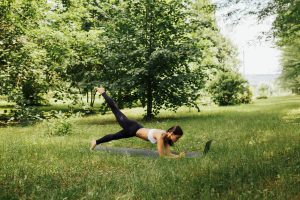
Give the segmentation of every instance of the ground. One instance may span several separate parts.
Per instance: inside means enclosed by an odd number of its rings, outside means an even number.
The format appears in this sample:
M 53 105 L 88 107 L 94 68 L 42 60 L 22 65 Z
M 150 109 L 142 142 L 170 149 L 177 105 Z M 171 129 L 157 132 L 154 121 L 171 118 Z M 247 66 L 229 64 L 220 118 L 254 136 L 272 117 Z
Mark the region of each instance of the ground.
M 115 121 L 113 115 L 93 115 L 72 120 L 72 134 L 64 136 L 47 136 L 45 123 L 39 123 L 35 125 L 23 127 L 19 126 L 0 128 L 1 139 L 0 144 L 0 199 L 300 199 L 300 96 L 289 96 L 287 97 L 275 97 L 264 100 L 258 100 L 249 105 L 245 105 L 225 107 L 201 107 L 201 113 L 183 107 L 176 113 L 162 112 L 158 119 L 150 122 L 141 121 L 143 109 L 137 108 L 124 110 L 125 114 L 141 122 L 145 127 L 166 129 L 173 125 L 178 124 L 184 129 L 184 135 L 173 150 L 180 151 L 190 151 L 202 149 L 207 140 L 214 139 L 210 152 L 204 158 L 186 159 L 156 159 L 145 157 L 132 157 L 101 152 L 90 152 L 89 147 L 90 141 L 109 133 L 117 132 L 120 128 Z M 113 146 L 156 149 L 154 145 L 136 138 L 111 142 L 105 145 Z

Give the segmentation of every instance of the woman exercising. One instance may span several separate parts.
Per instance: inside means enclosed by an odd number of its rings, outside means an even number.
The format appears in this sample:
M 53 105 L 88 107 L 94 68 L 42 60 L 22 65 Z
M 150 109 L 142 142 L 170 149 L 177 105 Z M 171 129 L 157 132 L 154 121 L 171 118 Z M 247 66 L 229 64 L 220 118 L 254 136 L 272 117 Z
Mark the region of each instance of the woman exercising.
M 184 153 L 177 155 L 171 153 L 170 148 L 178 139 L 182 137 L 183 132 L 180 126 L 174 126 L 170 128 L 166 131 L 158 129 L 151 129 L 145 128 L 137 122 L 129 119 L 119 110 L 116 104 L 106 93 L 104 88 L 100 87 L 101 88 L 97 88 L 97 92 L 102 95 L 114 114 L 118 122 L 123 129 L 115 134 L 109 134 L 97 140 L 93 140 L 91 143 L 91 151 L 99 144 L 111 141 L 112 140 L 116 140 L 124 138 L 134 137 L 135 136 L 152 143 L 157 145 L 157 149 L 160 157 L 171 157 L 176 158 L 183 157 Z

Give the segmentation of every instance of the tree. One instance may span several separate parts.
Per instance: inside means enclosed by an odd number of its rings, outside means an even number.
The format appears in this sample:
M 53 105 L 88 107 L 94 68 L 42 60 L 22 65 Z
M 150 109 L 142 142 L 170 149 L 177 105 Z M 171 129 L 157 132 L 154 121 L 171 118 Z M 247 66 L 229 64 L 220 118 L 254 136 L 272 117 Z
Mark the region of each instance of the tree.
M 46 19 L 47 23 L 36 31 L 40 32 L 36 37 L 46 51 L 48 56 L 47 65 L 51 75 L 51 79 L 54 80 L 51 89 L 56 92 L 54 97 L 59 99 L 70 98 L 75 102 L 78 102 L 78 93 L 87 95 L 87 100 L 91 107 L 93 106 L 95 94 L 93 90 L 101 78 L 101 74 L 99 71 L 102 65 L 99 53 L 103 45 L 101 34 L 103 31 L 100 26 L 100 22 L 102 14 L 100 13 L 95 13 L 95 10 L 99 9 L 97 1 L 78 1 L 70 0 L 68 1 L 58 1 L 54 3 L 53 8 L 49 12 Z
M 44 67 L 41 63 L 44 57 L 44 52 L 40 49 L 36 45 L 28 34 L 28 32 L 38 25 L 38 21 L 41 17 L 42 9 L 45 7 L 42 1 L 29 1 L 25 0 L 19 1 L 9 1 L 5 0 L 0 2 L 0 16 L 1 20 L 0 25 L 0 41 L 1 45 L 0 50 L 0 67 L 1 65 L 0 80 L 1 88 L 0 93 L 8 96 L 9 99 L 20 104 L 24 104 L 29 105 L 36 104 L 41 100 L 41 96 L 35 95 L 44 90 L 44 82 L 42 81 L 44 77 L 42 72 Z
M 284 87 L 292 89 L 292 93 L 300 94 L 300 39 L 295 39 L 293 43 L 294 44 L 289 44 L 285 45 L 282 49 L 283 53 L 281 61 L 283 67 L 281 77 L 280 75 L 281 82 Z
M 125 104 L 130 106 L 135 102 L 140 101 L 143 107 L 146 107 L 146 118 L 151 118 L 158 113 L 161 108 L 174 110 L 183 105 L 197 107 L 195 101 L 199 96 L 199 91 L 204 85 L 204 70 L 203 66 L 199 64 L 204 56 L 202 47 L 206 48 L 204 42 L 210 42 L 208 31 L 201 36 L 201 29 L 206 30 L 211 29 L 217 32 L 215 22 L 210 18 L 206 19 L 208 13 L 213 16 L 213 10 L 209 10 L 209 5 L 204 2 L 202 6 L 198 5 L 198 7 L 191 1 L 173 0 L 175 1 L 155 0 L 149 0 L 139 1 L 132 0 L 124 2 L 120 2 L 115 6 L 115 10 L 110 10 L 108 15 L 111 17 L 111 24 L 106 27 L 105 34 L 107 38 L 103 56 L 104 67 L 102 72 L 105 76 L 108 87 L 113 89 L 112 95 L 116 98 L 122 108 Z M 215 44 L 211 43 L 212 49 Z
M 224 106 L 229 105 L 233 105 L 243 103 L 249 103 L 251 102 L 252 94 L 250 90 L 249 86 L 246 80 L 242 78 L 242 76 L 236 72 L 232 71 L 228 71 L 226 72 L 219 72 L 215 78 L 210 84 L 209 88 L 209 92 L 211 93 L 213 101 L 219 105 Z
M 300 95 L 300 42 L 299 38 L 300 34 L 300 1 L 296 0 L 292 0 L 288 1 L 284 0 L 276 0 L 269 3 L 267 7 L 260 11 L 261 17 L 264 17 L 274 13 L 277 15 L 273 24 L 273 34 L 277 41 L 277 45 L 279 45 L 283 53 L 281 59 L 282 69 L 282 73 L 280 78 L 282 85 L 288 88 L 292 89 L 293 92 Z
M 238 63 L 237 56 L 237 51 L 229 40 L 224 37 L 220 32 L 216 24 L 215 15 L 214 15 L 216 7 L 207 0 L 203 0 L 199 1 L 195 1 L 193 5 L 193 11 L 195 15 L 197 15 L 202 25 L 201 27 L 197 29 L 195 33 L 199 39 L 197 44 L 197 48 L 201 49 L 201 55 L 198 60 L 199 65 L 203 68 L 207 70 L 207 76 L 214 76 L 217 71 L 237 70 Z
M 102 30 L 93 29 L 92 22 L 96 21 L 89 10 L 94 8 L 89 5 L 87 1 L 65 1 L 55 0 L 46 2 L 39 0 L 30 1 L 26 0 L 16 1 L 1 1 L 0 7 L 1 11 L 0 38 L 1 45 L 0 50 L 0 58 L 1 70 L 0 74 L 1 94 L 8 95 L 9 100 L 13 101 L 20 105 L 39 105 L 45 102 L 42 96 L 50 90 L 55 91 L 55 98 L 64 98 L 68 97 L 76 100 L 78 90 L 82 93 L 89 93 L 95 85 L 94 81 L 99 78 L 98 68 L 102 66 L 98 53 L 102 44 L 100 35 Z

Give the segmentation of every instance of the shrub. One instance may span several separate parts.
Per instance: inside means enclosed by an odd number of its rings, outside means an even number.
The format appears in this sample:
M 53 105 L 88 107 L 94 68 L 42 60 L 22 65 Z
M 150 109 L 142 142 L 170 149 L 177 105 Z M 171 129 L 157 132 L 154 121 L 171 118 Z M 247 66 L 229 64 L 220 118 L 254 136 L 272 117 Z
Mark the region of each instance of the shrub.
M 36 107 L 28 106 L 24 105 L 26 104 L 20 105 L 16 104 L 11 112 L 11 116 L 9 120 L 10 122 L 25 123 L 31 123 L 35 122 L 39 120 L 41 120 L 40 115 Z
M 43 124 L 45 127 L 45 135 L 50 136 L 60 136 L 71 135 L 73 132 L 73 124 L 71 121 L 71 120 L 67 115 L 60 112 L 57 112 L 55 116 L 57 118 L 50 118 L 46 120 L 44 120 Z
M 72 133 L 72 125 L 69 121 L 60 119 L 50 119 L 52 120 L 48 120 L 45 124 L 46 126 L 46 130 L 45 134 L 48 136 L 58 136 L 71 135 Z
M 210 84 L 208 89 L 209 91 L 212 96 L 212 100 L 217 104 L 222 106 L 227 105 L 233 105 L 243 103 L 250 103 L 252 98 L 252 93 L 246 80 L 242 78 L 243 77 L 239 74 L 235 72 L 219 72 L 216 77 Z
M 245 89 L 244 93 L 240 96 L 241 103 L 246 104 L 247 104 L 251 103 L 253 94 L 252 93 L 249 86 L 247 85 L 245 88 Z
M 270 94 L 270 87 L 266 84 L 261 84 L 258 89 L 258 95 L 257 99 L 267 99 L 269 94 Z

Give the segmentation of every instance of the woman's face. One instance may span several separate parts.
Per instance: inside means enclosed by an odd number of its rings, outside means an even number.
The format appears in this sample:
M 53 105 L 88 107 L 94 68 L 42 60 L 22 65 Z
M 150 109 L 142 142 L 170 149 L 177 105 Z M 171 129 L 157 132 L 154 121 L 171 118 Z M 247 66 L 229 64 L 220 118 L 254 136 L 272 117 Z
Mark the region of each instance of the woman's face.
M 174 144 L 179 138 L 180 140 L 181 136 L 180 135 L 176 135 L 171 132 L 169 132 L 169 137 Z

